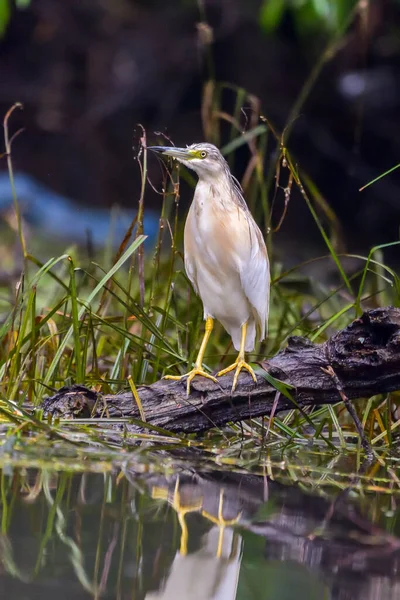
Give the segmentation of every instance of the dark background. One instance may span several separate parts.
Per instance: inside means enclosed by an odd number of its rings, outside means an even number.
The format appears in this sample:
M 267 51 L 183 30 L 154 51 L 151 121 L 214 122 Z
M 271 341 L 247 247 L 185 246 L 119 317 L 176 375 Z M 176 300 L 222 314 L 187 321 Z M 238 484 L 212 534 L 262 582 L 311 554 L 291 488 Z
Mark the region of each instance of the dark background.
M 14 143 L 13 156 L 15 171 L 29 174 L 55 191 L 82 205 L 109 207 L 115 203 L 136 209 L 140 186 L 139 171 L 133 157 L 136 124 L 141 122 L 148 132 L 149 142 L 155 141 L 154 130 L 166 131 L 177 146 L 204 140 L 200 112 L 203 85 L 211 73 L 205 57 L 210 48 L 215 79 L 237 84 L 260 98 L 263 112 L 279 130 L 285 126 L 290 110 L 329 40 L 338 35 L 341 41 L 339 50 L 319 75 L 294 125 L 288 144 L 299 164 L 308 172 L 336 212 L 342 226 L 347 250 L 367 252 L 372 245 L 398 240 L 400 203 L 399 194 L 400 168 L 360 194 L 358 188 L 400 161 L 400 5 L 399 1 L 355 2 L 344 0 L 336 2 L 345 14 L 355 4 L 361 9 L 343 35 L 339 35 L 339 22 L 329 21 L 315 11 L 318 2 L 273 2 L 284 7 L 274 22 L 266 22 L 268 0 L 208 0 L 200 3 L 195 0 L 31 0 L 24 10 L 13 6 L 0 41 L 0 112 L 3 116 L 15 101 L 23 102 L 25 110 L 13 118 L 13 129 L 23 125 L 27 131 Z M 298 259 L 310 254 L 301 250 L 318 234 L 299 195 L 291 204 L 282 235 Z M 203 43 L 199 23 L 206 23 L 212 46 Z M 243 152 L 235 172 L 240 177 L 247 159 Z M 157 208 L 159 198 L 149 192 L 146 203 Z M 388 261 L 396 261 L 396 246 L 386 253 Z M 157 162 L 150 160 L 150 173 L 159 173 Z M 3 159 L 0 168 L 7 169 Z

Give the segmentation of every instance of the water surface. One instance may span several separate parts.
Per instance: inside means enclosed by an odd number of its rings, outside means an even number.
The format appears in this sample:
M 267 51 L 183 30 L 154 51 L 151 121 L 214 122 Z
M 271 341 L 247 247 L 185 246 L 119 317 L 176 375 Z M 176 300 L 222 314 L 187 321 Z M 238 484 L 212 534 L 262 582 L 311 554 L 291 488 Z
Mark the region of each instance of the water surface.
M 398 483 L 394 463 L 388 470 L 377 464 L 368 466 L 361 477 L 354 476 L 355 456 L 325 457 L 325 468 L 320 454 L 295 453 L 288 461 L 271 461 L 262 456 L 249 467 L 231 468 L 196 459 L 160 449 L 143 459 L 131 461 L 128 456 L 110 462 L 88 460 L 87 466 L 75 464 L 73 455 L 56 470 L 54 457 L 33 468 L 29 459 L 23 464 L 8 457 L 4 459 L 1 480 L 1 559 L 0 589 L 4 598 L 35 599 L 91 598 L 165 600 L 265 600 L 360 599 L 367 600 L 400 598 L 400 545 L 398 518 Z

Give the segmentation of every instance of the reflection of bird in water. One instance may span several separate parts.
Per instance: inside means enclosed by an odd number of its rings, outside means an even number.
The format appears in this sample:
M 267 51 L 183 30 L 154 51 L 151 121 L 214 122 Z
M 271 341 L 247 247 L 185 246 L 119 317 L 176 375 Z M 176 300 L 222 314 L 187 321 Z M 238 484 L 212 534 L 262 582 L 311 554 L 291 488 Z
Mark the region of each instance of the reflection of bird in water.
M 235 600 L 237 593 L 237 588 L 242 556 L 242 539 L 233 526 L 241 521 L 242 515 L 241 509 L 248 505 L 247 495 L 243 498 L 241 491 L 229 484 L 225 494 L 224 489 L 219 482 L 209 481 L 201 475 L 196 474 L 182 480 L 178 476 L 173 487 L 161 479 L 159 484 L 157 476 L 154 481 L 155 485 L 151 485 L 151 497 L 168 502 L 177 515 L 181 530 L 180 548 L 173 561 L 171 570 L 161 591 L 147 593 L 146 600 L 217 600 Z M 201 538 L 201 548 L 188 554 L 189 533 L 185 518 L 188 513 L 197 513 L 215 525 Z
M 202 544 L 200 549 L 188 555 L 182 552 L 182 539 L 181 543 L 181 549 L 174 558 L 170 572 L 161 591 L 154 592 L 147 592 L 145 599 L 150 600 L 233 600 L 237 597 L 237 586 L 241 564 L 242 548 L 241 538 L 233 529 L 224 530 L 222 537 L 220 526 L 213 528 L 202 537 Z M 219 555 L 219 560 L 216 560 L 216 555 Z M 192 510 L 197 510 L 193 505 Z M 179 506 L 173 506 L 177 510 Z M 154 497 L 159 497 L 156 493 Z M 177 487 L 174 496 L 174 501 Z
M 223 517 L 224 490 L 221 486 L 219 493 L 219 497 L 217 513 L 216 515 L 212 512 L 204 509 L 204 505 L 206 501 L 201 487 L 198 488 L 198 494 L 194 496 L 193 491 L 194 487 L 185 485 L 180 486 L 180 480 L 177 476 L 172 496 L 166 487 L 153 486 L 151 493 L 152 498 L 168 501 L 177 514 L 178 519 L 181 529 L 180 554 L 185 556 L 187 553 L 189 534 L 185 518 L 188 513 L 201 512 L 202 516 L 213 523 L 218 527 L 219 533 L 218 542 L 215 553 L 217 558 L 221 557 L 223 553 L 225 529 L 231 527 L 238 523 L 242 515 L 241 511 L 232 519 L 227 519 Z
M 202 497 L 194 498 L 189 497 L 189 502 L 186 504 L 181 502 L 181 495 L 179 487 L 180 482 L 179 477 L 177 477 L 174 490 L 172 497 L 169 493 L 169 490 L 163 487 L 154 486 L 152 489 L 152 498 L 164 500 L 168 501 L 176 512 L 181 529 L 180 555 L 187 555 L 188 531 L 185 518 L 188 513 L 201 511 L 202 505 Z
M 187 274 L 203 304 L 206 323 L 204 337 L 193 369 L 183 377 L 187 377 L 187 392 L 189 396 L 191 379 L 199 374 L 216 382 L 215 378 L 205 371 L 202 364 L 207 343 L 213 328 L 214 319 L 219 320 L 230 335 L 234 346 L 239 352 L 234 364 L 219 372 L 217 377 L 234 370 L 232 392 L 236 387 L 241 368 L 249 371 L 256 383 L 256 377 L 252 368 L 245 360 L 245 351 L 253 351 L 257 330 L 260 341 L 266 336 L 269 307 L 270 272 L 266 246 L 262 235 L 247 206 L 238 183 L 231 174 L 227 163 L 218 149 L 213 144 L 199 143 L 185 148 L 163 147 L 157 146 L 150 149 L 174 158 L 196 172 L 199 178 L 185 226 L 185 266 Z M 171 379 L 181 379 L 181 377 L 166 376 Z

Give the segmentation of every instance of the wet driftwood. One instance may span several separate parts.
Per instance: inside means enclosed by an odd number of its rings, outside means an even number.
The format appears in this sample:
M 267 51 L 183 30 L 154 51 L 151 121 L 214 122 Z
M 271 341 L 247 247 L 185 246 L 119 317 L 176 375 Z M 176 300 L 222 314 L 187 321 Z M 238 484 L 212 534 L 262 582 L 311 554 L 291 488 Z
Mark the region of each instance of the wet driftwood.
M 353 400 L 377 394 L 400 390 L 400 308 L 386 307 L 366 312 L 343 330 L 335 334 L 323 344 L 314 344 L 304 338 L 294 337 L 289 339 L 287 347 L 262 365 L 272 376 L 292 386 L 291 393 L 299 407 L 332 403 L 342 400 Z M 219 385 L 202 378 L 195 378 L 192 383 L 191 394 L 187 399 L 185 383 L 161 380 L 149 386 L 140 386 L 138 390 L 146 421 L 150 424 L 176 432 L 196 432 L 253 417 L 269 416 L 278 390 L 258 374 L 256 386 L 248 373 L 241 373 L 237 390 L 231 395 L 232 374 L 228 374 L 220 379 Z M 60 389 L 55 395 L 46 399 L 43 406 L 45 413 L 63 418 L 96 417 L 132 417 L 140 420 L 139 410 L 129 390 L 115 395 L 102 395 L 81 386 Z M 276 407 L 277 412 L 294 407 L 292 401 L 281 394 Z

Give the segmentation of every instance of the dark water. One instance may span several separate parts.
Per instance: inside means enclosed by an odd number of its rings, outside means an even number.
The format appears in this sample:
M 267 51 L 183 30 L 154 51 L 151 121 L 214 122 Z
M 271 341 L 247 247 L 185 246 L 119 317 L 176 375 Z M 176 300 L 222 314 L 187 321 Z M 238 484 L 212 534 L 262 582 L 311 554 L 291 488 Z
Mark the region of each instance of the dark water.
M 369 486 L 360 487 L 354 478 L 351 488 L 315 487 L 314 491 L 301 482 L 283 485 L 267 474 L 231 473 L 221 470 L 167 469 L 160 475 L 148 464 L 132 470 L 129 466 L 116 470 L 99 463 L 93 468 L 100 472 L 80 473 L 57 472 L 50 469 L 4 468 L 1 477 L 1 569 L 0 582 L 1 598 L 78 600 L 87 598 L 166 600 L 240 600 L 400 599 L 400 545 L 395 472 L 392 486 L 384 486 L 374 479 L 376 468 L 368 476 Z

